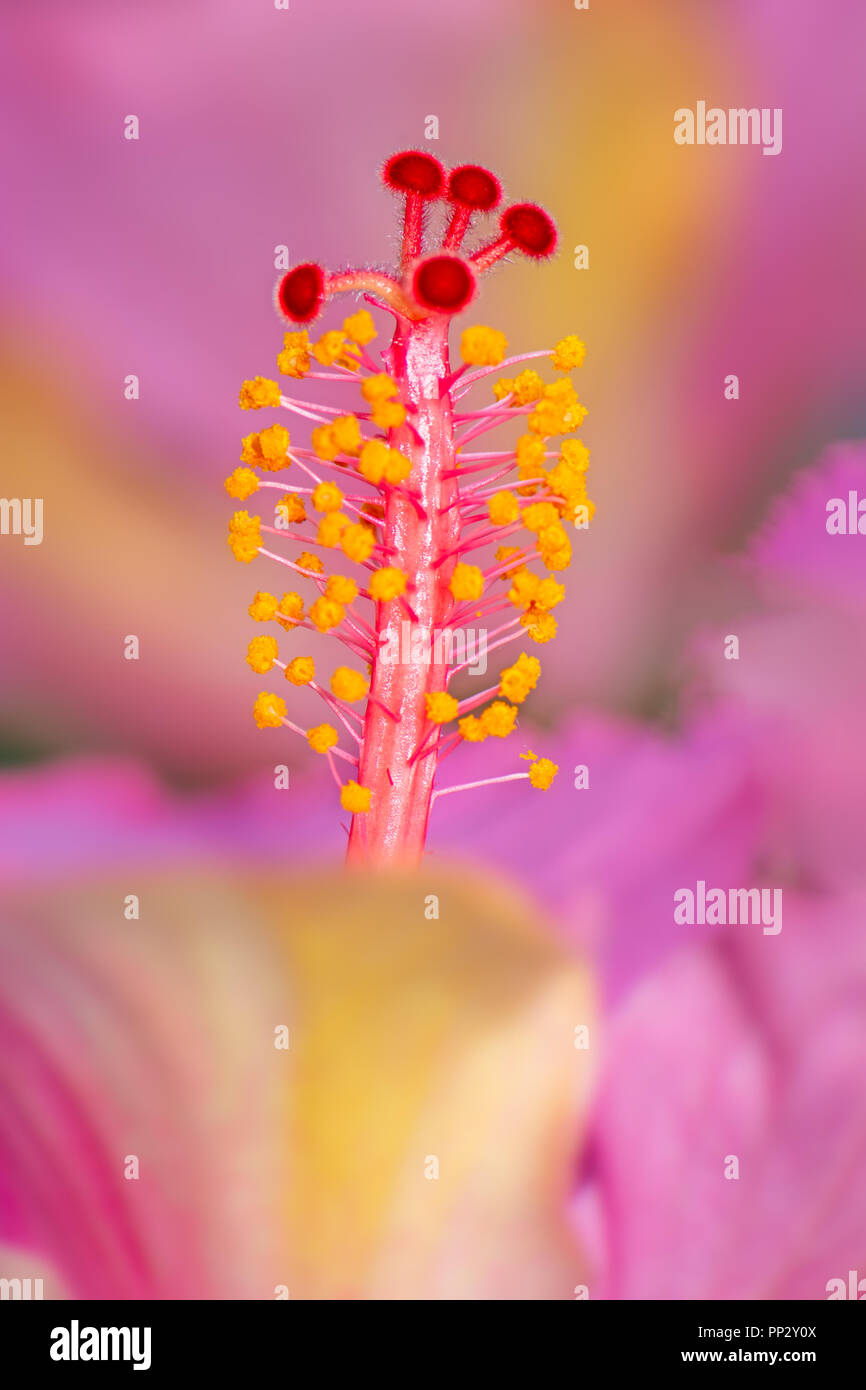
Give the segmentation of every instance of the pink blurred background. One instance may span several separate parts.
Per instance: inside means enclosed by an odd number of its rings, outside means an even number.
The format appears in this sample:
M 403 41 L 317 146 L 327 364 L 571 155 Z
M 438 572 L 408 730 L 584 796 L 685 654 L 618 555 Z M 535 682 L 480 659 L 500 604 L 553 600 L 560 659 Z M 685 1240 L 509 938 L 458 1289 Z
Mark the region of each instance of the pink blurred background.
M 675 945 L 667 907 L 671 886 L 712 868 L 737 876 L 785 865 L 798 889 L 841 892 L 858 937 L 841 935 L 861 968 L 860 879 L 848 876 L 861 847 L 807 859 L 815 828 L 784 778 L 815 718 L 806 671 L 765 618 L 766 592 L 736 557 L 828 445 L 866 436 L 866 277 L 863 270 L 866 10 L 853 0 L 608 1 L 578 12 L 567 0 L 440 0 L 436 5 L 293 0 L 287 13 L 262 0 L 82 0 L 76 6 L 4 0 L 0 94 L 6 211 L 0 272 L 3 495 L 45 497 L 45 541 L 36 548 L 2 537 L 2 871 L 16 882 L 187 866 L 209 856 L 231 872 L 252 862 L 340 855 L 344 832 L 317 792 L 323 775 L 317 763 L 302 796 L 272 804 L 273 749 L 248 716 L 257 686 L 244 661 L 251 579 L 226 550 L 224 477 L 237 462 L 240 380 L 271 369 L 280 331 L 272 307 L 274 246 L 335 266 L 392 259 L 397 217 L 376 175 L 391 150 L 423 143 L 426 117 L 439 118 L 438 157 L 490 164 L 513 197 L 539 199 L 559 219 L 563 252 L 549 268 L 522 263 L 493 278 L 472 318 L 504 329 L 517 352 L 577 331 L 589 347 L 580 382 L 597 514 L 580 555 L 530 716 L 543 738 L 610 775 L 590 805 L 558 792 L 528 856 L 526 813 L 516 799 L 458 809 L 433 844 L 522 879 L 523 890 L 560 912 L 556 937 L 588 955 L 607 995 L 651 981 Z M 783 153 L 770 159 L 753 147 L 680 147 L 673 142 L 673 111 L 697 103 L 784 109 Z M 827 814 L 849 828 L 860 812 L 861 749 L 853 710 L 846 744 L 824 789 Z M 715 632 L 755 632 L 765 674 L 720 669 Z M 841 662 L 838 686 L 860 690 L 861 658 L 847 666 L 848 609 L 821 669 Z M 611 1296 L 633 1296 L 653 1278 L 624 1256 L 620 1281 L 608 1273 Z M 854 1023 L 841 1049 L 854 1074 L 866 1055 Z M 600 1170 L 614 1124 L 592 1143 L 585 1182 Z M 719 1257 L 701 1286 L 719 1297 L 729 1269 Z M 616 1169 L 636 1206 L 659 1198 Z M 791 1207 L 818 1183 L 813 1173 L 786 1188 Z M 786 1297 L 815 1296 L 805 1275 L 781 1287 Z M 748 1133 L 785 1128 L 749 1109 Z M 122 660 L 125 634 L 140 637 L 141 661 Z M 834 976 L 822 998 L 833 1014 L 843 984 Z M 140 141 L 122 138 L 126 115 L 140 117 Z M 141 399 L 124 400 L 126 374 L 140 376 Z M 572 247 L 589 247 L 589 270 L 574 269 Z M 793 1146 L 814 1118 L 809 1108 L 792 1126 Z M 727 374 L 739 375 L 740 400 L 724 399 Z M 301 772 L 304 754 L 289 744 L 281 755 Z M 666 1297 L 690 1296 L 671 1274 Z M 601 1086 L 598 1114 L 618 1108 Z M 788 720 L 790 743 L 767 740 Z M 797 579 L 798 535 L 786 553 Z M 14 1239 L 35 1239 L 23 1217 Z

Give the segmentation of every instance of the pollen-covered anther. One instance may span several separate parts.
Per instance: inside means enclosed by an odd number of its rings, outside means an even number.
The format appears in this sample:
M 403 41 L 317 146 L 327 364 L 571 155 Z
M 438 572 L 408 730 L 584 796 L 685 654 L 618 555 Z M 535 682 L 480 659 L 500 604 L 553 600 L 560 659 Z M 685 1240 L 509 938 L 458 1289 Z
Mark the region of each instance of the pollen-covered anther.
M 327 581 L 325 591 L 325 597 L 341 605 L 348 605 L 357 598 L 359 591 L 358 586 L 351 578 L 337 574 L 330 577 Z
M 252 517 L 245 511 L 239 511 L 234 514 L 229 523 L 229 543 L 237 561 L 248 563 L 256 557 L 261 546 L 261 536 L 260 532 L 261 520 L 258 516 Z
M 344 606 L 323 596 L 313 602 L 309 612 L 310 620 L 319 631 L 326 632 L 338 626 L 343 620 L 345 616 Z
M 369 582 L 369 592 L 372 599 L 381 602 L 387 602 L 406 592 L 407 582 L 406 575 L 397 567 L 389 566 L 379 569 L 373 573 Z
M 295 322 L 302 323 L 310 322 L 318 316 L 325 298 L 325 276 L 321 267 L 314 263 L 303 263 L 287 272 L 278 285 L 276 295 L 277 307 L 286 317 Z
M 286 704 L 282 698 L 273 693 L 261 692 L 255 702 L 253 711 L 256 724 L 259 728 L 272 727 L 279 727 L 287 716 Z
M 475 296 L 477 288 L 476 276 L 467 261 L 454 254 L 443 252 L 428 257 L 416 264 L 412 273 L 412 295 L 419 307 L 428 313 L 456 314 L 467 308 Z
M 472 264 L 480 271 L 485 270 L 510 253 L 516 251 L 533 259 L 547 259 L 555 253 L 558 239 L 555 223 L 543 209 L 534 203 L 512 204 L 501 215 L 499 236 L 471 256 Z
M 275 596 L 265 591 L 258 591 L 248 609 L 250 617 L 257 621 L 267 621 L 273 619 L 277 612 L 278 602 Z
M 252 379 L 245 380 L 242 384 L 239 396 L 239 404 L 242 409 L 258 409 L 280 405 L 281 394 L 279 384 L 270 379 L 258 376 Z
M 264 674 L 270 671 L 278 655 L 278 644 L 272 636 L 260 636 L 252 639 L 248 645 L 247 656 L 247 661 L 253 671 L 258 674 Z
M 249 468 L 238 467 L 225 479 L 225 489 L 230 496 L 238 500 L 244 500 L 258 490 L 259 482 L 257 475 Z
M 460 351 L 462 359 L 467 365 L 483 367 L 499 365 L 504 359 L 508 344 L 504 333 L 484 325 L 474 325 L 464 330 L 460 343 Z
M 371 802 L 371 790 L 353 780 L 349 780 L 340 790 L 340 801 L 343 809 L 353 814 L 364 814 L 369 811 Z
M 469 226 L 472 215 L 477 212 L 488 213 L 500 204 L 502 196 L 502 189 L 499 180 L 487 170 L 479 166 L 465 165 L 453 169 L 449 177 L 446 196 L 453 206 L 453 212 L 443 242 L 443 248 L 454 249 L 459 247 Z
M 477 566 L 459 562 L 455 567 L 449 585 L 450 590 L 454 598 L 458 600 L 474 600 L 481 597 L 484 587 L 484 576 L 482 570 Z
M 536 686 L 541 673 L 540 661 L 522 652 L 514 664 L 500 671 L 500 682 L 499 693 L 514 704 L 521 704 Z
M 299 656 L 292 659 L 287 665 L 285 671 L 285 677 L 292 684 L 296 686 L 306 686 L 315 678 L 315 667 L 313 658 L 308 656 Z
M 428 720 L 435 724 L 443 724 L 456 718 L 459 706 L 457 699 L 446 692 L 440 691 L 425 694 L 425 709 Z
M 301 524 L 307 520 L 305 505 L 301 498 L 293 494 L 289 494 L 282 498 L 276 505 L 275 509 L 280 518 L 284 520 L 286 524 Z
M 361 673 L 347 666 L 340 666 L 334 671 L 330 682 L 332 693 L 338 698 L 349 703 L 353 703 L 362 699 L 368 693 L 369 683 Z
M 338 741 L 337 731 L 330 724 L 324 723 L 307 730 L 307 740 L 312 750 L 321 754 L 327 753 Z
M 365 380 L 361 387 L 361 394 L 370 405 L 372 422 L 383 429 L 397 428 L 404 423 L 406 416 L 406 409 L 399 401 L 394 399 L 398 393 L 398 385 L 388 373 L 380 373 Z
M 522 759 L 531 762 L 532 766 L 527 774 L 531 785 L 537 789 L 548 790 L 559 771 L 558 765 L 548 758 L 540 757 L 530 749 L 526 753 L 519 755 Z
M 268 616 L 275 616 L 280 625 L 286 630 L 292 630 L 303 619 L 304 607 L 302 596 L 293 590 L 284 593 L 277 607 L 276 613 Z M 267 599 L 269 608 L 270 595 L 257 595 L 255 600 Z M 252 616 L 256 617 L 251 606 L 250 612 Z

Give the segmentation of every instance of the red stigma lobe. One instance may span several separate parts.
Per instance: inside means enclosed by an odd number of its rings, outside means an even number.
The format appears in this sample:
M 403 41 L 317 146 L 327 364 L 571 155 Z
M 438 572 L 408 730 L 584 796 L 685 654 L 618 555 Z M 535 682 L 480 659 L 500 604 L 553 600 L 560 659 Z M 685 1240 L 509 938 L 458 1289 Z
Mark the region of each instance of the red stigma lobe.
M 386 184 L 392 191 L 403 194 L 415 194 L 425 199 L 440 198 L 445 186 L 445 175 L 443 167 L 433 156 L 421 151 L 406 151 L 394 155 L 385 163 L 383 177 Z
M 306 263 L 296 267 L 285 275 L 280 283 L 277 293 L 278 306 L 286 317 L 296 322 L 308 322 L 316 318 L 320 310 L 324 296 L 324 275 L 322 269 L 314 263 Z
M 487 170 L 479 166 L 467 165 L 453 169 L 448 180 L 447 196 L 450 201 L 473 211 L 488 212 L 497 207 L 501 200 L 502 190 L 499 181 Z
M 476 290 L 475 276 L 465 261 L 455 255 L 439 254 L 430 257 L 418 264 L 413 273 L 412 288 L 414 298 L 421 307 L 432 312 L 455 314 L 466 308 L 473 298 Z
M 500 220 L 500 226 L 502 233 L 516 249 L 528 256 L 538 258 L 546 258 L 552 255 L 556 248 L 557 236 L 555 224 L 546 212 L 535 204 L 514 204 L 505 210 Z

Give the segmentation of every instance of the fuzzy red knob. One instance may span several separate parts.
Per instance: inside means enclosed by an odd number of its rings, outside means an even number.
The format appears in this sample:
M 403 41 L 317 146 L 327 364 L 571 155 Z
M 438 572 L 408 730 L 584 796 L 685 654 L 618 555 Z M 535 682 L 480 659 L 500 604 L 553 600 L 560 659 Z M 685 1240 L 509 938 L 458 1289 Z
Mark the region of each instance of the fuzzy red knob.
M 454 314 L 463 310 L 473 300 L 476 290 L 476 277 L 469 265 L 457 255 L 438 254 L 429 257 L 416 265 L 412 278 L 412 289 L 415 300 L 423 308 L 431 312 Z
M 445 171 L 440 162 L 431 155 L 422 151 L 405 151 L 393 155 L 386 163 L 383 170 L 383 180 L 392 191 L 403 194 L 416 194 L 426 199 L 438 198 L 443 192 L 445 185 Z
M 305 263 L 295 267 L 284 276 L 277 290 L 277 302 L 280 309 L 290 320 L 302 323 L 315 319 L 320 311 L 324 298 L 325 278 L 321 267 L 313 263 Z
M 487 170 L 479 166 L 467 165 L 455 168 L 449 176 L 447 194 L 450 201 L 473 211 L 489 212 L 500 204 L 502 196 L 502 189 L 499 180 Z
M 536 204 L 513 204 L 506 209 L 500 219 L 501 232 L 513 245 L 515 249 L 530 257 L 543 259 L 553 255 L 557 244 L 557 233 L 555 224 L 548 214 Z

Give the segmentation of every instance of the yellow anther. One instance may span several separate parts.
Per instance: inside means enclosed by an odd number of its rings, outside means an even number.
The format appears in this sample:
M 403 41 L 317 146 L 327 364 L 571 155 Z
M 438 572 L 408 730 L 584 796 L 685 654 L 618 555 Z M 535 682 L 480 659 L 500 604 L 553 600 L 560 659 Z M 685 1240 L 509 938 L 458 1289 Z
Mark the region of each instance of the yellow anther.
M 351 668 L 344 666 L 340 666 L 333 673 L 330 683 L 332 692 L 337 698 L 350 703 L 360 700 L 366 695 L 369 687 L 367 681 L 361 673 Z
M 532 607 L 520 617 L 520 624 L 525 627 L 530 638 L 540 644 L 545 644 L 555 638 L 557 633 L 557 620 L 550 614 Z
M 545 527 L 539 533 L 536 547 L 546 568 L 552 571 L 562 571 L 570 566 L 572 555 L 571 543 L 560 521 Z
M 315 677 L 315 667 L 313 658 L 308 656 L 298 656 L 288 663 L 285 672 L 286 679 L 296 686 L 308 685 Z
M 330 724 L 324 723 L 307 730 L 307 740 L 312 750 L 321 754 L 327 753 L 338 741 L 337 731 Z
M 234 514 L 229 525 L 229 544 L 237 560 L 247 563 L 254 559 L 261 546 L 260 517 L 251 517 L 245 510 Z
M 526 609 L 534 602 L 541 582 L 539 576 L 524 568 L 514 573 L 511 587 L 508 591 L 507 598 L 518 608 Z
M 340 546 L 349 559 L 361 563 L 368 559 L 375 546 L 375 534 L 372 528 L 364 523 L 355 523 L 344 528 L 340 537 Z
M 564 585 L 558 582 L 548 575 L 540 581 L 533 600 L 533 606 L 542 611 L 549 611 L 556 606 L 564 599 L 566 591 Z
M 286 456 L 290 441 L 289 432 L 283 425 L 277 423 L 259 432 L 258 439 L 263 461 L 262 466 L 274 471 L 286 465 Z
M 374 321 L 368 310 L 360 310 L 345 319 L 342 326 L 344 332 L 348 338 L 362 346 L 364 346 L 376 337 L 377 333 Z
M 324 564 L 320 557 L 309 552 L 304 551 L 298 556 L 296 562 L 302 570 L 308 571 L 317 574 L 321 574 L 324 569 Z
M 354 414 L 347 414 L 335 418 L 330 428 L 332 438 L 337 447 L 337 453 L 357 456 L 361 447 L 362 439 L 359 421 Z
M 445 691 L 425 694 L 425 702 L 427 718 L 435 724 L 440 725 L 450 721 L 456 718 L 459 706 L 457 699 Z
M 317 485 L 312 494 L 312 505 L 318 511 L 326 513 L 338 511 L 343 501 L 343 495 L 339 487 L 331 482 L 322 482 Z
M 325 632 L 337 627 L 343 620 L 345 616 L 345 610 L 343 605 L 321 595 L 312 605 L 309 611 L 310 620 L 318 630 Z
M 499 546 L 494 553 L 494 557 L 499 565 L 507 561 L 513 556 L 521 554 L 520 547 L 514 546 Z M 523 567 L 519 564 L 505 570 L 501 576 L 501 580 L 507 580 L 513 576 Z
M 406 420 L 406 411 L 402 403 L 394 401 L 381 401 L 372 407 L 371 414 L 371 419 L 374 424 L 383 429 L 399 428 Z
M 225 489 L 230 496 L 238 500 L 244 500 L 258 490 L 259 482 L 257 475 L 249 468 L 237 467 L 225 480 Z
M 297 379 L 302 379 L 310 369 L 311 364 L 309 339 L 306 329 L 296 332 L 286 332 L 284 339 L 284 348 L 278 356 L 277 365 L 281 373 Z
M 385 602 L 391 600 L 405 592 L 407 584 L 406 576 L 401 570 L 395 567 L 383 567 L 372 574 L 369 583 L 369 591 L 372 598 L 377 601 Z
M 284 592 L 278 606 L 278 621 L 285 630 L 292 630 L 303 617 L 303 600 L 300 594 L 295 591 Z
M 497 737 L 505 737 L 513 731 L 518 711 L 515 706 L 508 704 L 503 701 L 495 701 L 483 711 L 480 717 L 481 725 L 489 735 Z
M 520 517 L 520 506 L 515 496 L 507 490 L 501 490 L 488 500 L 488 513 L 491 521 L 494 525 L 501 526 L 514 523 Z
M 590 452 L 580 440 L 573 440 L 569 439 L 562 442 L 560 450 L 560 456 L 562 460 L 580 472 L 585 472 L 589 465 Z
M 248 609 L 250 617 L 257 621 L 269 621 L 275 617 L 277 610 L 277 600 L 275 596 L 265 591 L 258 591 Z
M 483 594 L 484 584 L 484 578 L 482 570 L 476 566 L 460 562 L 456 566 L 449 585 L 452 595 L 459 600 L 471 600 L 479 598 Z
M 327 513 L 319 524 L 317 535 L 317 540 L 322 544 L 330 548 L 335 548 L 339 545 L 342 532 L 351 524 L 349 518 L 341 512 L 337 511 Z
M 333 575 L 328 579 L 325 590 L 325 597 L 343 605 L 347 605 L 354 601 L 359 592 L 357 584 L 350 578 L 340 575 Z
M 332 427 L 328 425 L 322 425 L 314 428 L 311 432 L 311 442 L 313 450 L 317 457 L 325 461 L 333 461 L 340 451 L 339 446 L 334 437 Z
M 365 401 L 372 406 L 391 399 L 398 394 L 398 386 L 394 379 L 387 373 L 383 372 L 366 378 L 361 385 L 361 393 Z
M 488 731 L 477 717 L 469 714 L 458 721 L 459 732 L 464 740 L 471 743 L 483 742 L 488 736 Z
M 407 479 L 411 470 L 410 460 L 398 449 L 389 448 L 384 473 L 386 482 L 396 486 Z
M 522 516 L 522 523 L 528 530 L 539 533 L 546 528 L 554 525 L 560 519 L 557 509 L 551 502 L 539 502 L 531 504 L 524 509 Z
M 529 771 L 529 779 L 532 786 L 537 789 L 548 790 L 559 770 L 558 765 L 546 758 L 538 758 L 533 764 Z
M 355 780 L 350 780 L 341 788 L 340 801 L 343 809 L 354 814 L 363 814 L 369 811 L 371 799 L 371 790 L 359 784 Z
M 482 325 L 466 328 L 461 336 L 460 347 L 461 357 L 466 364 L 477 366 L 497 366 L 503 361 L 508 347 L 506 336 L 501 331 Z
M 286 704 L 282 698 L 272 693 L 263 692 L 258 695 L 254 704 L 253 710 L 255 721 L 259 728 L 272 727 L 279 727 L 286 716 Z
M 296 495 L 290 494 L 283 497 L 277 505 L 276 510 L 287 524 L 298 524 L 306 521 L 306 513 L 303 499 Z
M 278 656 L 278 644 L 272 636 L 260 636 L 252 639 L 248 646 L 246 659 L 252 670 L 258 674 L 265 674 L 271 669 Z
M 361 449 L 359 463 L 359 470 L 362 476 L 372 484 L 377 485 L 382 481 L 391 451 L 387 445 L 382 440 L 374 439 L 365 443 Z
M 500 682 L 499 693 L 514 704 L 521 704 L 537 684 L 541 669 L 538 659 L 522 653 L 514 664 L 500 671 Z
M 328 366 L 339 363 L 344 365 L 346 334 L 339 330 L 331 330 L 324 333 L 312 347 L 313 355 L 320 364 Z
M 253 379 L 243 381 L 238 401 L 242 409 L 256 409 L 280 405 L 280 389 L 278 384 L 272 380 L 258 376 Z
M 284 426 L 277 424 L 264 431 L 251 433 L 242 440 L 241 462 L 268 471 L 277 471 L 289 467 L 291 461 L 287 456 L 290 439 L 289 432 Z
M 585 358 L 585 344 L 575 335 L 568 335 L 556 343 L 551 359 L 554 369 L 561 371 L 569 371 L 582 365 Z

